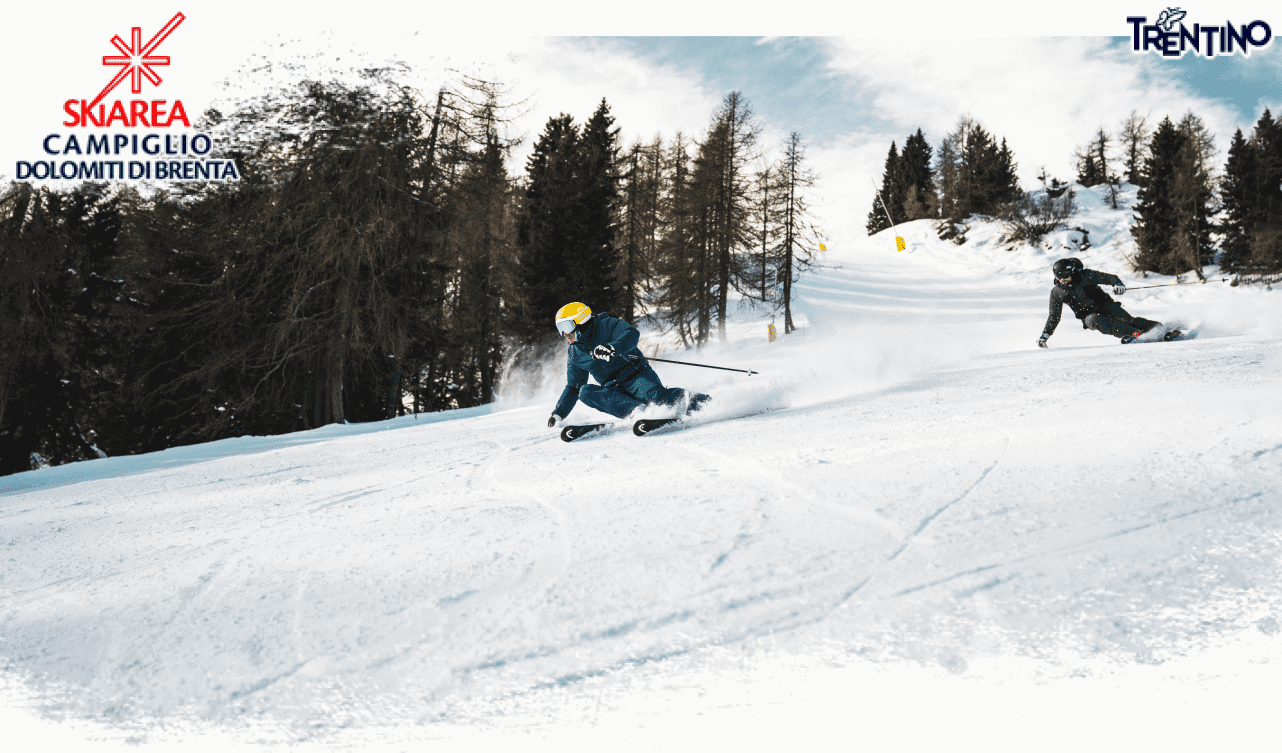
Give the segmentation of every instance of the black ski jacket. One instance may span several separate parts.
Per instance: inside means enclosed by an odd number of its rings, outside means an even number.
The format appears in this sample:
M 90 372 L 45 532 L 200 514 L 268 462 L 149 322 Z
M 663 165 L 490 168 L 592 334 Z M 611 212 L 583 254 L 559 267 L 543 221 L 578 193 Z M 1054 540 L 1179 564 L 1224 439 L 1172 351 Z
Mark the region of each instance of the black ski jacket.
M 1063 305 L 1067 304 L 1079 320 L 1083 320 L 1088 315 L 1099 311 L 1115 300 L 1101 289 L 1100 285 L 1121 285 L 1121 280 L 1115 275 L 1084 268 L 1081 272 L 1075 274 L 1068 284 L 1055 283 L 1050 295 L 1049 316 L 1043 331 L 1044 337 L 1053 334 L 1059 323 Z

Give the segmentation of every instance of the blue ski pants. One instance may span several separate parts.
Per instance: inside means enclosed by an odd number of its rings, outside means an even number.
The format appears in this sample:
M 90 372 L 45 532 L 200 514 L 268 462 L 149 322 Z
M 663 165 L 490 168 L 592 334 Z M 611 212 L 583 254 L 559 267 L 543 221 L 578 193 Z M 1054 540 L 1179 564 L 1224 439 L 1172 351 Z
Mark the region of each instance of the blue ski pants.
M 638 407 L 651 404 L 667 406 L 679 403 L 686 391 L 680 388 L 665 388 L 651 366 L 646 365 L 625 382 L 608 386 L 586 384 L 579 389 L 579 400 L 597 410 L 619 418 L 625 417 Z

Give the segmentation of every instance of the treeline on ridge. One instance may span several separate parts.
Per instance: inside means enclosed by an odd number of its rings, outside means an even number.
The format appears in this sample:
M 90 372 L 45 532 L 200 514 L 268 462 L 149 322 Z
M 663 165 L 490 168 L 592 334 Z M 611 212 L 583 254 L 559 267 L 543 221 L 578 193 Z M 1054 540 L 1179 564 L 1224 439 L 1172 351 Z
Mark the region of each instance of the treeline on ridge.
M 1191 272 L 1203 279 L 1203 267 L 1214 263 L 1244 282 L 1272 282 L 1282 277 L 1282 127 L 1266 108 L 1248 139 L 1238 129 L 1233 138 L 1223 170 L 1217 169 L 1215 139 L 1198 116 L 1189 112 L 1176 123 L 1166 116 L 1152 129 L 1145 117 L 1132 112 L 1111 135 L 1101 126 L 1088 143 L 1074 151 L 1077 183 L 1087 187 L 1105 186 L 1112 207 L 1118 208 L 1117 187 L 1124 181 L 1139 187 L 1132 230 L 1137 250 L 1130 263 L 1134 272 L 1177 275 Z M 901 151 L 892 143 L 877 196 L 868 215 L 867 230 L 871 234 L 908 220 L 933 219 L 940 237 L 963 242 L 968 218 L 979 215 L 995 218 L 1005 226 L 1007 241 L 1036 241 L 1041 235 L 1063 226 L 1074 210 L 1072 190 L 1041 170 L 1042 191 L 1037 195 L 1019 190 L 1012 153 L 971 118 L 965 116 L 934 152 L 920 129 L 908 137 Z

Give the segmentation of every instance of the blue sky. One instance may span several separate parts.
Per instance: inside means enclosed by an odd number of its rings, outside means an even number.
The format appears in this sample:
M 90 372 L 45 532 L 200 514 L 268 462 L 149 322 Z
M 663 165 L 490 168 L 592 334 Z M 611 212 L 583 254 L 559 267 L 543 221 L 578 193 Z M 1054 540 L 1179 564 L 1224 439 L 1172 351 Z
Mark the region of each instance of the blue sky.
M 1277 112 L 1282 104 L 1282 47 L 1276 44 L 1244 56 L 1164 58 L 1153 53 L 1137 55 L 1129 50 L 1129 36 L 1020 37 L 991 40 L 977 48 L 958 40 L 932 40 L 919 46 L 843 37 L 768 38 L 752 37 L 638 37 L 558 38 L 557 46 L 602 60 L 624 57 L 654 69 L 685 73 L 688 87 L 702 91 L 707 103 L 693 134 L 704 126 L 718 97 L 737 89 L 750 101 L 767 133 L 762 142 L 779 141 L 788 130 L 797 129 L 809 145 L 813 165 L 822 176 L 829 223 L 836 237 L 858 231 L 871 200 L 870 177 L 877 180 L 891 140 L 902 146 L 905 137 L 920 127 L 934 147 L 964 113 L 978 119 L 990 132 L 1011 142 L 1026 189 L 1042 166 L 1061 179 L 1074 177 L 1072 153 L 1101 127 L 1112 133 L 1132 109 L 1155 124 L 1165 115 L 1177 120 L 1190 110 L 1202 116 L 1224 150 L 1237 127 L 1248 133 L 1265 105 Z M 615 111 L 626 137 L 647 139 L 646 127 L 630 128 L 627 117 Z M 661 129 L 669 136 L 676 127 Z
M 1280 61 L 1282 57 L 1282 46 L 1271 45 L 1264 50 L 1255 52 L 1248 58 L 1240 55 L 1208 58 L 1187 54 L 1178 60 L 1164 61 L 1179 79 L 1207 99 L 1221 101 L 1235 108 L 1244 120 L 1257 120 L 1260 104 L 1270 104 L 1275 110 L 1282 102 L 1282 81 Z M 1129 45 L 1129 39 L 1123 38 L 1118 41 L 1119 46 Z
M 795 128 L 822 140 L 849 130 L 852 124 L 889 129 L 895 122 L 869 110 L 858 86 L 829 69 L 830 55 L 825 38 L 695 37 L 619 37 L 618 42 L 628 50 L 657 64 L 698 71 L 707 85 L 719 91 L 740 90 L 746 92 L 759 115 L 788 128 Z M 1235 109 L 1242 125 L 1255 120 L 1263 103 L 1282 104 L 1281 47 L 1271 46 L 1248 57 L 1239 55 L 1208 58 L 1187 54 L 1177 59 L 1162 59 L 1160 72 L 1179 82 L 1207 101 L 1218 101 Z M 1119 36 L 1104 40 L 1113 50 L 1129 52 L 1130 38 Z
M 827 49 L 821 38 L 691 37 L 623 37 L 618 40 L 624 48 L 659 65 L 668 65 L 698 71 L 708 86 L 719 91 L 739 90 L 751 93 L 750 100 L 759 115 L 787 129 L 796 129 L 817 138 L 828 138 L 844 131 L 854 122 L 885 123 L 873 113 L 864 112 L 858 89 L 846 79 L 829 71 Z

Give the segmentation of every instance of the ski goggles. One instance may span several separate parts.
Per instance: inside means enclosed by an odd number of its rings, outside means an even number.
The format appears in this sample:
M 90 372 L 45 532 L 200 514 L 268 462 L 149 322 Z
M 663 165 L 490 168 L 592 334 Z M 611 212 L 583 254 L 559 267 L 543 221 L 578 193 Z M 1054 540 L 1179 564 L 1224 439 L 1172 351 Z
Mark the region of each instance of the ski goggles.
M 564 319 L 558 320 L 555 323 L 559 334 L 563 336 L 571 334 L 577 329 L 578 325 L 574 322 L 572 318 L 568 318 Z

